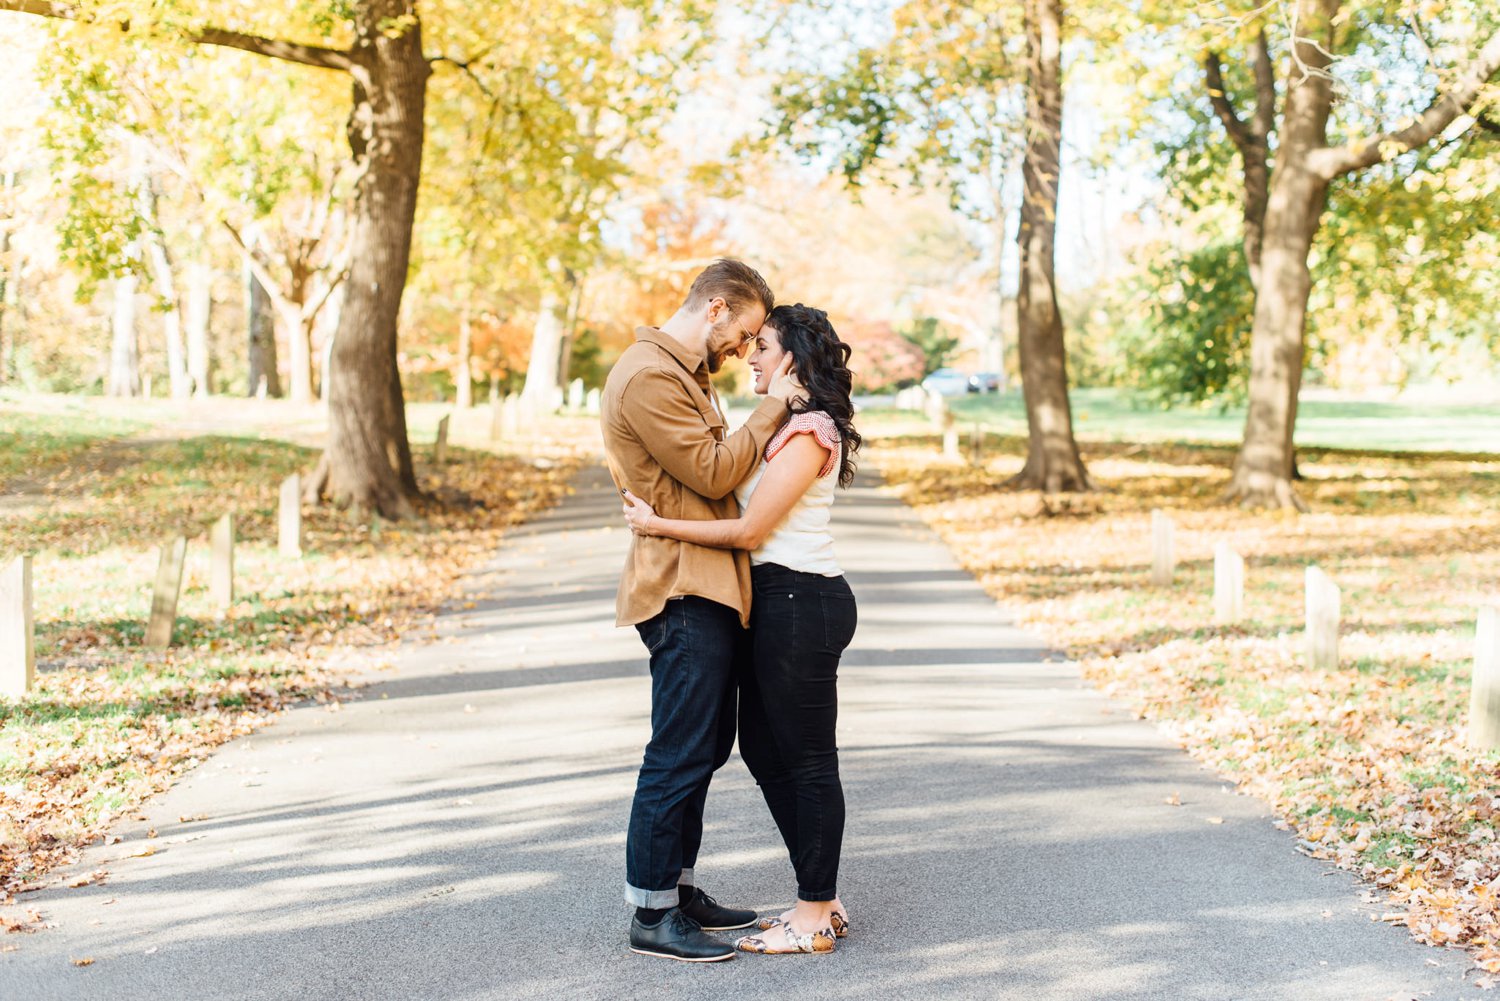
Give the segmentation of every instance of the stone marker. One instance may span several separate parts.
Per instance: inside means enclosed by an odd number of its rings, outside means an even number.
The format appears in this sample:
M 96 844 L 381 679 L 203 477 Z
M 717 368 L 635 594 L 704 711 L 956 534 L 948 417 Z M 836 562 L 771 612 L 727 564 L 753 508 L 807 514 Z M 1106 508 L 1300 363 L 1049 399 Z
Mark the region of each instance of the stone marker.
M 584 385 L 582 379 L 575 379 L 569 384 L 567 400 L 567 406 L 570 411 L 577 412 L 583 409 L 585 394 Z
M 1151 584 L 1158 586 L 1166 586 L 1172 583 L 1175 567 L 1174 542 L 1174 525 L 1170 517 L 1159 509 L 1154 509 L 1151 514 L 1151 541 L 1152 549 Z
M 183 575 L 187 542 L 186 537 L 180 536 L 161 548 L 157 575 L 153 589 L 152 605 L 145 637 L 145 646 L 163 649 L 171 645 Z
M 1476 632 L 1476 645 L 1473 669 L 1469 718 L 1469 745 L 1475 749 L 1486 750 L 1500 748 L 1500 606 L 1486 606 L 1479 609 Z
M 943 426 L 944 422 L 944 416 L 947 412 L 947 405 L 943 396 L 935 392 L 928 392 L 925 409 L 928 419 L 936 425 Z
M 1308 665 L 1314 669 L 1332 670 L 1338 666 L 1338 644 L 1340 617 L 1340 590 L 1328 575 L 1317 566 L 1307 566 L 1305 581 L 1306 625 L 1306 650 Z
M 962 458 L 959 448 L 959 435 L 952 413 L 944 412 L 942 421 L 943 433 L 943 458 L 957 460 Z
M 287 558 L 300 558 L 302 554 L 302 531 L 300 505 L 300 475 L 294 473 L 283 481 L 280 488 L 278 550 L 281 556 Z
M 489 436 L 491 441 L 500 441 L 503 437 L 503 416 L 504 400 L 496 394 L 490 400 L 491 416 L 490 431 Z
M 0 570 L 0 697 L 15 700 L 23 698 L 31 688 L 35 676 L 34 631 L 31 555 L 21 555 Z
M 585 407 L 588 414 L 592 416 L 599 416 L 601 412 L 601 391 L 597 388 L 593 388 L 587 394 Z
M 436 440 L 434 450 L 434 463 L 440 466 L 446 463 L 450 415 L 445 415 L 438 423 Z
M 1215 546 L 1214 559 L 1214 620 L 1219 623 L 1231 623 L 1239 621 L 1243 617 L 1244 607 L 1244 560 L 1228 543 L 1220 542 Z
M 221 617 L 235 601 L 234 581 L 234 535 L 233 516 L 226 513 L 212 526 L 210 539 L 211 543 L 210 600 Z
M 523 423 L 523 408 L 521 396 L 514 394 L 508 394 L 504 399 L 501 406 L 501 429 L 503 438 L 510 439 L 517 436 Z

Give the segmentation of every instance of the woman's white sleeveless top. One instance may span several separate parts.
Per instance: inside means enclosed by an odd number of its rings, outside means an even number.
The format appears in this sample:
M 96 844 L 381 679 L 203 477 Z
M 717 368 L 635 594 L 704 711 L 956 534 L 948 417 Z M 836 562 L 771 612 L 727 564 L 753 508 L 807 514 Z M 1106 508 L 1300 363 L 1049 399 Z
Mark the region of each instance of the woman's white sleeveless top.
M 736 496 L 742 511 L 746 509 L 755 490 L 770 462 L 795 433 L 811 433 L 830 453 L 814 482 L 759 547 L 750 553 L 752 564 L 774 563 L 797 571 L 828 576 L 840 576 L 842 572 L 835 557 L 830 529 L 831 509 L 842 453 L 842 442 L 833 419 L 819 410 L 792 416 L 767 446 L 765 456 L 754 472 L 735 489 Z

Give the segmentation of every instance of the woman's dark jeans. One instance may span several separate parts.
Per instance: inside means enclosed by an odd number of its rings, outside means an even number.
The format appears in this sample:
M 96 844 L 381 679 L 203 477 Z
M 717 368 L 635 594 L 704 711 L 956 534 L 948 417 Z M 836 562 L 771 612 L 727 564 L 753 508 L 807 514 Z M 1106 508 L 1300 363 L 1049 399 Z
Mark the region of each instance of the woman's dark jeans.
M 741 755 L 757 781 L 790 854 L 798 882 L 798 898 L 809 901 L 834 900 L 845 817 L 835 732 L 837 716 L 837 671 L 841 655 L 854 635 L 857 619 L 855 599 L 845 579 L 793 571 L 774 563 L 752 567 L 754 590 L 751 623 L 752 658 L 741 684 L 739 735 Z

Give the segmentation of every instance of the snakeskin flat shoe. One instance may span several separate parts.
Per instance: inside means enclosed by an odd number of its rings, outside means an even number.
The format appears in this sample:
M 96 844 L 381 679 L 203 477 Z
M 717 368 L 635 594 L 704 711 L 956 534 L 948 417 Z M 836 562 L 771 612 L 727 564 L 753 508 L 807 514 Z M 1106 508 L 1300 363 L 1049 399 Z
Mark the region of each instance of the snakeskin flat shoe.
M 755 936 L 742 937 L 735 942 L 735 949 L 744 952 L 765 955 L 790 954 L 821 954 L 834 952 L 836 942 L 835 934 L 831 926 L 810 933 L 800 934 L 795 932 L 788 926 L 784 926 L 786 944 L 772 947 L 765 939 Z
M 830 922 L 836 938 L 845 938 L 849 935 L 850 924 L 846 914 L 835 910 L 830 916 Z M 756 922 L 756 926 L 760 931 L 769 930 L 783 923 L 783 919 L 779 916 L 761 918 Z

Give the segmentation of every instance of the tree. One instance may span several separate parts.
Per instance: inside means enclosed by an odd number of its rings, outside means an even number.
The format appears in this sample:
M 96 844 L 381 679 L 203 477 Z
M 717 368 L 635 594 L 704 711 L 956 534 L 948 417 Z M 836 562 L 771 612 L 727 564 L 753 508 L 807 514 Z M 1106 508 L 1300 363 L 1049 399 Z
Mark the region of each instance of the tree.
M 922 378 L 948 364 L 950 358 L 959 345 L 959 339 L 945 330 L 936 317 L 926 316 L 916 318 L 908 327 L 900 332 L 901 337 L 921 351 L 923 355 Z
M 1249 407 L 1244 436 L 1226 498 L 1249 506 L 1306 507 L 1292 486 L 1295 472 L 1293 438 L 1305 358 L 1308 305 L 1313 286 L 1309 257 L 1322 220 L 1331 184 L 1427 146 L 1474 109 L 1486 81 L 1500 71 L 1500 32 L 1492 33 L 1473 56 L 1448 73 L 1426 106 L 1406 124 L 1329 144 L 1329 121 L 1337 105 L 1334 73 L 1337 59 L 1365 39 L 1357 12 L 1378 23 L 1380 12 L 1354 11 L 1342 0 L 1291 0 L 1285 5 L 1291 30 L 1280 119 L 1276 121 L 1270 50 L 1264 30 L 1256 33 L 1254 44 L 1255 110 L 1247 123 L 1233 107 L 1223 80 L 1220 55 L 1212 51 L 1204 58 L 1204 78 L 1216 111 L 1245 163 L 1244 209 L 1246 257 L 1256 292 L 1250 351 Z M 1270 141 L 1274 131 L 1274 165 Z
M 163 34 L 198 44 L 235 48 L 260 55 L 349 74 L 353 97 L 347 132 L 357 175 L 352 216 L 350 289 L 335 337 L 329 392 L 329 430 L 326 450 L 307 487 L 311 497 L 326 493 L 336 504 L 372 509 L 393 518 L 408 514 L 417 489 L 407 436 L 403 395 L 396 359 L 397 319 L 406 276 L 421 164 L 426 86 L 433 64 L 421 49 L 421 26 L 414 0 L 359 0 L 347 8 L 353 43 L 341 48 L 268 37 L 214 26 L 198 26 L 197 19 L 131 7 L 128 18 L 101 26 L 101 30 Z M 0 0 L 0 9 L 86 23 L 96 20 L 92 8 L 43 0 Z
M 1010 485 L 1052 491 L 1089 489 L 1089 479 L 1074 439 L 1061 315 L 1057 303 L 1054 256 L 1063 98 L 1062 61 L 1064 14 L 1060 0 L 1024 0 L 1020 25 L 1014 23 L 1015 6 L 997 1 L 959 5 L 945 0 L 913 0 L 896 8 L 894 30 L 885 44 L 862 49 L 838 69 L 792 76 L 776 87 L 780 135 L 809 156 L 837 150 L 844 173 L 853 181 L 894 162 L 905 162 L 917 178 L 938 168 L 962 204 L 978 178 L 996 193 L 1014 162 L 1017 141 L 1023 143 L 1021 168 L 1023 188 L 1018 235 L 1021 262 L 1018 319 L 1018 345 L 1029 432 L 1027 463 Z
M 1025 464 L 1013 481 L 1018 486 L 1039 488 L 1048 492 L 1085 490 L 1091 487 L 1074 438 L 1067 378 L 1063 326 L 1057 298 L 1055 267 L 1055 245 L 1062 122 L 1061 54 L 1063 17 L 1061 0 L 1025 0 L 1027 75 L 1026 149 L 1023 165 L 1023 197 L 1018 238 L 1021 250 L 1020 281 L 1017 301 L 1019 353 L 1022 385 L 1028 417 L 1028 452 Z

